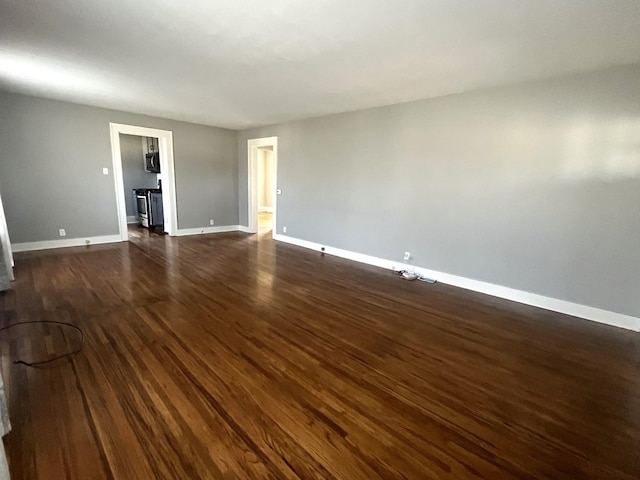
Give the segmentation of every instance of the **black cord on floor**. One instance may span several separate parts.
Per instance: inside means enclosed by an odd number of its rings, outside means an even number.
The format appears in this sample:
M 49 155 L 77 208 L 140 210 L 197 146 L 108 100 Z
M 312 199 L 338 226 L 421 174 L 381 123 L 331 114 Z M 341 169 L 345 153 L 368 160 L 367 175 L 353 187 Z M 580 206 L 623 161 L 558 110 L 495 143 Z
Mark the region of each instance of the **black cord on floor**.
M 35 362 L 29 362 L 22 360 L 14 360 L 13 364 L 21 364 L 32 367 L 45 364 L 67 357 L 75 355 L 83 349 L 84 345 L 84 333 L 81 328 L 68 322 L 64 322 L 40 320 L 41 321 L 29 321 L 16 323 L 0 328 L 0 331 L 4 331 L 16 326 L 30 324 L 55 324 L 70 327 L 80 332 L 81 340 L 80 346 L 76 348 L 71 352 L 62 354 L 46 360 Z

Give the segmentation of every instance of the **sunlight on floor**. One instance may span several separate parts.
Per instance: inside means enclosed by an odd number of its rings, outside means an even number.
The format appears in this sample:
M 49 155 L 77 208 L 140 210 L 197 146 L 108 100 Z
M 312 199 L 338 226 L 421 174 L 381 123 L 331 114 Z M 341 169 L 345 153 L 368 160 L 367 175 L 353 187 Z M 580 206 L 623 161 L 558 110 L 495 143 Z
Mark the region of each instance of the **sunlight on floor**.
M 269 212 L 258 212 L 258 232 L 260 235 L 267 234 L 271 232 L 273 227 L 273 214 Z

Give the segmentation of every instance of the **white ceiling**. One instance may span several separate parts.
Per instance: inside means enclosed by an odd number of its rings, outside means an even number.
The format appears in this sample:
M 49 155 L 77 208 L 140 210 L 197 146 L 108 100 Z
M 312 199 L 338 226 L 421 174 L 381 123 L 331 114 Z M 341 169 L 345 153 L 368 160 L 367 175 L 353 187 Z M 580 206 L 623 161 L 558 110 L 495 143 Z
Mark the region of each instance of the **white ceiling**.
M 615 65 L 640 62 L 640 0 L 361 0 L 0 0 L 0 88 L 39 96 L 231 128 L 243 128 L 430 97 Z

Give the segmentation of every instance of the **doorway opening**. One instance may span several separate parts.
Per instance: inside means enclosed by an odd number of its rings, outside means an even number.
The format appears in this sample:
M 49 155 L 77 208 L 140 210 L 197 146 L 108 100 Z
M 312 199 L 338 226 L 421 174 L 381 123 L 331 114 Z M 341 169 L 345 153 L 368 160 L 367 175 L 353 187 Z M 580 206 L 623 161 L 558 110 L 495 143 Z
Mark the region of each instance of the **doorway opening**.
M 120 148 L 124 189 L 125 193 L 125 205 L 127 217 L 128 236 L 129 240 L 147 236 L 151 234 L 164 234 L 164 211 L 162 203 L 162 171 L 159 161 L 159 139 L 155 137 L 145 137 L 120 133 Z
M 116 193 L 119 231 L 122 242 L 129 240 L 129 231 L 128 224 L 137 224 L 141 226 L 132 230 L 138 235 L 142 228 L 154 228 L 158 231 L 167 233 L 173 236 L 177 235 L 177 214 L 172 132 L 143 127 L 110 123 L 114 179 Z
M 273 172 L 273 146 L 267 146 L 263 147 L 258 147 L 258 153 L 257 164 L 258 176 L 257 180 L 258 188 L 258 234 L 272 234 L 273 228 L 273 208 L 275 192 L 275 184 Z
M 249 232 L 272 237 L 277 233 L 276 220 L 277 208 L 277 137 L 270 137 L 248 140 L 248 226 Z

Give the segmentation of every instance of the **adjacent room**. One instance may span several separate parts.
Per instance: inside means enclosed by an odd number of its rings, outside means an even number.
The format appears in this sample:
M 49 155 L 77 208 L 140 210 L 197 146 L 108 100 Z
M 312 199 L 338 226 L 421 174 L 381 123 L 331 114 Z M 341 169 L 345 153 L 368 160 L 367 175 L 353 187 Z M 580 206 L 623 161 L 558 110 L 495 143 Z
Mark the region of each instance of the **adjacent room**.
M 383 479 L 581 479 L 638 480 L 640 473 L 640 1 L 517 0 L 293 1 L 86 1 L 0 0 L 0 479 L 290 479 L 364 480 Z
M 275 185 L 275 176 L 273 146 L 258 147 L 257 183 L 258 203 L 258 222 L 260 234 L 269 233 L 273 234 L 273 220 Z

